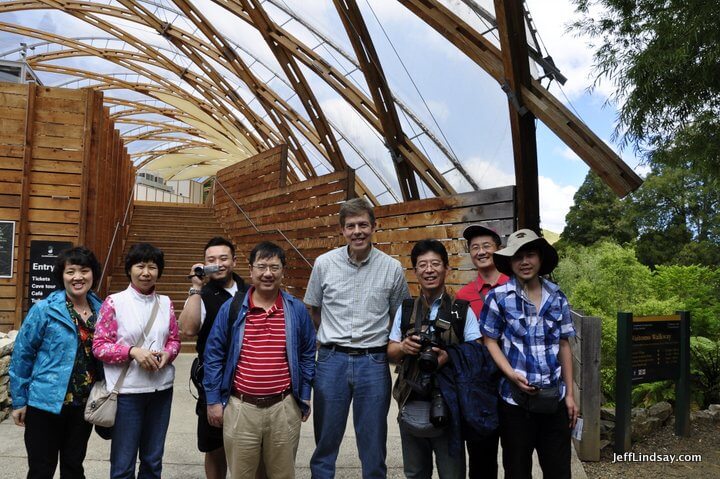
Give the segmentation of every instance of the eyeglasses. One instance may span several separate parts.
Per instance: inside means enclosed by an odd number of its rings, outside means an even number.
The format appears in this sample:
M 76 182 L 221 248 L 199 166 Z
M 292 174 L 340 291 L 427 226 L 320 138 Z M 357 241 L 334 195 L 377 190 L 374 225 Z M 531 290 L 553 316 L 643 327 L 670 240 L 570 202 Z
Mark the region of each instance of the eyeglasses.
M 424 271 L 432 267 L 433 270 L 437 270 L 441 268 L 445 264 L 441 261 L 440 261 L 434 260 L 436 261 L 425 262 L 421 262 L 416 264 L 416 269 L 419 271 Z
M 255 265 L 252 265 L 252 268 L 256 269 L 258 272 L 263 273 L 269 270 L 270 272 L 274 274 L 278 272 L 282 269 L 282 266 L 277 264 L 270 264 L 272 265 L 264 264 L 259 264 Z
M 470 252 L 472 253 L 476 253 L 482 250 L 489 252 L 494 252 L 497 248 L 497 246 L 493 243 L 485 242 L 487 243 L 477 244 L 473 244 L 470 248 Z

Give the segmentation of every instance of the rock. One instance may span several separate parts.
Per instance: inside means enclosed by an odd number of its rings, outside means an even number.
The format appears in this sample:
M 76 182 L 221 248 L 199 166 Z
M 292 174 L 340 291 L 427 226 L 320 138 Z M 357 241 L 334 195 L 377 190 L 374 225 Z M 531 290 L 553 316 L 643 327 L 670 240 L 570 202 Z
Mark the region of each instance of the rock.
M 632 408 L 631 413 L 631 420 L 632 418 L 643 417 L 647 417 L 647 410 L 643 408 L 637 407 L 636 408 Z
M 615 428 L 615 423 L 614 421 L 610 421 L 604 420 L 601 419 L 600 424 L 600 430 L 601 438 L 603 435 L 608 437 L 612 436 L 613 432 Z
M 607 407 L 602 407 L 601 410 L 601 420 L 613 421 L 614 422 L 616 418 L 615 412 L 615 408 Z
M 6 389 L 0 391 L 0 405 L 1 405 L 5 404 L 8 400 L 9 397 L 8 392 Z
M 648 416 L 657 418 L 663 423 L 672 415 L 673 411 L 672 405 L 670 403 L 663 401 L 657 403 L 650 407 L 647 411 Z
M 7 337 L 0 339 L 0 356 L 4 356 L 9 355 L 12 353 L 14 345 L 14 339 L 11 339 Z
M 640 440 L 648 436 L 653 432 L 659 429 L 662 425 L 662 421 L 655 417 L 639 417 L 632 420 L 631 425 L 631 436 L 633 441 Z
M 8 332 L 8 338 L 15 340 L 16 335 L 17 337 L 18 331 L 16 330 L 12 330 Z
M 9 381 L 9 375 L 3 375 L 1 376 L 0 377 L 0 386 L 2 386 L 8 383 Z
M 720 410 L 712 410 L 714 411 L 708 410 L 709 415 L 711 416 L 714 422 L 720 422 Z
M 0 358 L 0 376 L 7 375 L 9 371 L 10 364 L 10 360 L 11 356 L 7 356 Z
M 708 408 L 709 411 L 720 411 L 720 404 L 710 404 Z
M 600 440 L 599 445 L 599 447 L 601 450 L 606 447 L 612 445 L 612 442 L 609 440 Z
M 712 423 L 714 419 L 713 413 L 707 410 L 697 411 L 691 412 L 690 417 L 691 422 L 697 422 Z
M 0 376 L 5 375 L 8 373 L 10 364 L 11 357 L 12 356 L 9 355 L 2 357 L 0 359 Z

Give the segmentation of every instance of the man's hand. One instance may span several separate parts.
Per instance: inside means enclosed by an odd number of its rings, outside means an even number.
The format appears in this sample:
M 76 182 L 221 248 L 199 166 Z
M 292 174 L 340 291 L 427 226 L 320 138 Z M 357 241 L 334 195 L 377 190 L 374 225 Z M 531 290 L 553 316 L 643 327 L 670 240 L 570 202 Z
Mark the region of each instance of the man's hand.
M 437 354 L 438 360 L 438 368 L 443 367 L 449 360 L 449 356 L 447 352 L 443 349 L 437 347 L 433 347 L 432 350 L 433 351 Z
M 572 395 L 566 394 L 565 401 L 568 413 L 569 420 L 570 420 L 569 424 L 569 428 L 574 428 L 578 418 L 579 410 L 576 404 Z
M 528 394 L 532 395 L 537 394 L 538 390 L 536 387 L 530 385 L 526 377 L 520 373 L 513 371 L 513 375 L 508 378 L 514 382 L 518 387 L 522 391 Z
M 137 347 L 133 347 L 130 351 L 130 357 L 136 361 L 143 369 L 150 371 L 157 371 L 160 367 L 160 359 L 158 356 L 159 353 L 146 349 Z
M 208 404 L 207 407 L 207 416 L 208 422 L 211 426 L 218 427 L 222 427 L 223 423 L 223 408 L 222 404 Z
M 306 413 L 302 415 L 302 422 L 306 422 L 310 416 L 311 414 L 311 401 L 309 400 L 303 400 L 303 404 L 304 402 L 308 407 L 308 409 Z
M 419 337 L 416 335 L 410 335 L 412 336 L 407 336 L 402 340 L 401 345 L 402 352 L 406 355 L 415 355 L 419 354 L 421 345 L 419 341 Z
M 25 427 L 25 419 L 27 408 L 27 406 L 24 406 L 24 407 L 12 410 L 12 416 L 14 421 L 17 426 Z
M 192 287 L 196 289 L 201 289 L 203 286 L 203 279 L 196 276 L 195 275 L 195 268 L 200 267 L 205 267 L 204 263 L 197 263 L 193 265 L 192 266 L 190 272 Z

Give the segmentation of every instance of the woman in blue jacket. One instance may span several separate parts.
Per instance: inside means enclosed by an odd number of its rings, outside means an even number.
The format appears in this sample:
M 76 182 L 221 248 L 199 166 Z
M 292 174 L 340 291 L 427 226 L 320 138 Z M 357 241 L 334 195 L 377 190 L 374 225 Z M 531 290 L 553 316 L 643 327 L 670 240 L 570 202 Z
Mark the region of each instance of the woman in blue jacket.
M 28 479 L 43 478 L 52 479 L 60 457 L 60 478 L 84 478 L 83 463 L 92 426 L 83 419 L 84 407 L 91 388 L 98 375 L 102 374 L 99 364 L 92 355 L 92 344 L 96 317 L 101 305 L 101 299 L 91 291 L 100 279 L 100 266 L 94 254 L 85 247 L 75 247 L 59 253 L 53 272 L 54 280 L 63 287 L 53 292 L 45 299 L 33 305 L 22 324 L 16 339 L 10 367 L 10 380 L 14 421 L 19 426 L 25 427 L 24 439 L 28 457 Z

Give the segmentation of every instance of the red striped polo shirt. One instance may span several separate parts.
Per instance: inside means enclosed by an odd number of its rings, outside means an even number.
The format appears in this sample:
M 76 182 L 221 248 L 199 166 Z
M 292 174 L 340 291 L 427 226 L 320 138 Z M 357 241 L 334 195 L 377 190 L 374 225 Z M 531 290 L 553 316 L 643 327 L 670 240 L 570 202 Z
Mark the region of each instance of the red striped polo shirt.
M 239 393 L 257 396 L 266 396 L 280 393 L 290 388 L 291 382 L 286 351 L 286 344 L 285 321 L 282 298 L 280 292 L 274 305 L 267 311 L 260 307 L 253 304 L 252 297 L 255 288 L 251 288 L 249 292 L 249 308 L 246 318 L 246 325 L 239 359 L 234 378 L 234 389 Z

